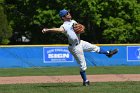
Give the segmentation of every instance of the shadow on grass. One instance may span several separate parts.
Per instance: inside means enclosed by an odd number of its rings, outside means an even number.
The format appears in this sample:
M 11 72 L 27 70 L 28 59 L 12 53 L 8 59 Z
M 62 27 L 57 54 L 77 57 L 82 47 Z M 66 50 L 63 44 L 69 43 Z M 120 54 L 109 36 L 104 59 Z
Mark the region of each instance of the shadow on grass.
M 77 87 L 81 87 L 83 85 L 80 83 L 58 83 L 60 84 L 56 83 L 58 84 L 54 83 L 55 84 L 51 83 L 52 84 L 47 83 L 49 84 L 40 85 L 37 87 L 48 88 L 62 88 L 75 87 L 73 88 Z

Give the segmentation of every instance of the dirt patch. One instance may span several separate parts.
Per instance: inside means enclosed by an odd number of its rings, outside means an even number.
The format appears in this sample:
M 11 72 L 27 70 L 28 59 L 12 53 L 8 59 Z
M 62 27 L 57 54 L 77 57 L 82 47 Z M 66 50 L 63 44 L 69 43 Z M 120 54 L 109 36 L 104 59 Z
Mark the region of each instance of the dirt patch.
M 11 77 L 0 77 L 0 84 L 14 84 L 29 83 L 57 83 L 72 82 L 82 82 L 82 80 L 80 76 L 81 75 L 68 75 L 66 76 L 27 76 Z M 91 83 L 92 82 L 116 82 L 120 81 L 118 82 L 123 81 L 140 81 L 140 74 L 104 74 L 102 75 L 89 75 L 87 76 Z

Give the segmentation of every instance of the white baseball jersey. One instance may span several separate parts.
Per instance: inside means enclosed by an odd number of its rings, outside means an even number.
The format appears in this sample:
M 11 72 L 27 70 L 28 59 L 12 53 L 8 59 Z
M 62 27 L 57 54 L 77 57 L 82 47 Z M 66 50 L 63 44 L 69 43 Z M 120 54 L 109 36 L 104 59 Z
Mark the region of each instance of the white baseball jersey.
M 97 46 L 82 40 L 80 40 L 80 34 L 76 34 L 73 29 L 73 24 L 78 22 L 74 21 L 76 20 L 71 20 L 69 21 L 65 21 L 61 27 L 63 27 L 65 31 L 64 33 L 67 37 L 68 38 L 69 46 L 68 48 L 69 50 L 75 58 L 78 63 L 80 66 L 81 71 L 85 71 L 87 67 L 86 64 L 85 58 L 84 55 L 84 51 L 86 51 L 99 52 L 100 50 L 101 49 Z
M 68 38 L 68 40 L 69 44 L 73 44 L 73 45 L 77 43 L 81 43 L 79 42 L 80 40 L 80 34 L 76 34 L 73 29 L 73 24 L 78 23 L 74 20 L 70 20 L 72 21 L 66 21 L 63 23 L 64 24 L 60 26 L 63 27 L 65 31 L 64 33 Z

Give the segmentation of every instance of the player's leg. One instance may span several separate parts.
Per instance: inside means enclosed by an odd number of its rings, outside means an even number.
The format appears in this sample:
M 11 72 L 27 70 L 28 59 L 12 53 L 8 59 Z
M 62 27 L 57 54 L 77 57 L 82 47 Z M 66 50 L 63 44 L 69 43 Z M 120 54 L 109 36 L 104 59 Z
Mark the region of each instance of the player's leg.
M 87 78 L 86 74 L 86 70 L 87 68 L 85 59 L 82 47 L 80 44 L 74 47 L 69 47 L 69 50 L 72 54 L 76 60 L 77 62 L 80 66 L 80 74 L 83 80 L 83 85 L 85 86 L 89 85 L 89 80 Z
M 98 46 L 92 44 L 88 42 L 81 40 L 81 43 L 84 51 L 91 51 L 96 52 L 100 54 L 104 54 L 109 57 L 111 57 L 118 52 L 118 49 L 115 49 L 111 51 L 107 51 Z
M 78 46 L 70 47 L 72 46 L 68 47 L 68 48 L 71 53 L 74 57 L 77 62 L 80 66 L 81 71 L 82 70 L 86 70 L 87 68 L 85 59 L 82 47 L 81 45 L 76 45 Z
M 86 86 L 90 85 L 90 83 L 86 76 L 86 71 L 80 71 L 80 74 L 83 80 L 83 85 Z

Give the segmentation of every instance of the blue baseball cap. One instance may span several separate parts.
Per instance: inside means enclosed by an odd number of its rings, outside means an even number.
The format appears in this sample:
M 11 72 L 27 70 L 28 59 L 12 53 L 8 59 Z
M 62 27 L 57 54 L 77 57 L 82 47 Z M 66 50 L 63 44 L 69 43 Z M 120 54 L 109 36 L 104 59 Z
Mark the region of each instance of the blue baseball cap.
M 68 12 L 68 10 L 62 9 L 64 10 L 60 10 L 59 15 L 60 17 L 64 17 Z

